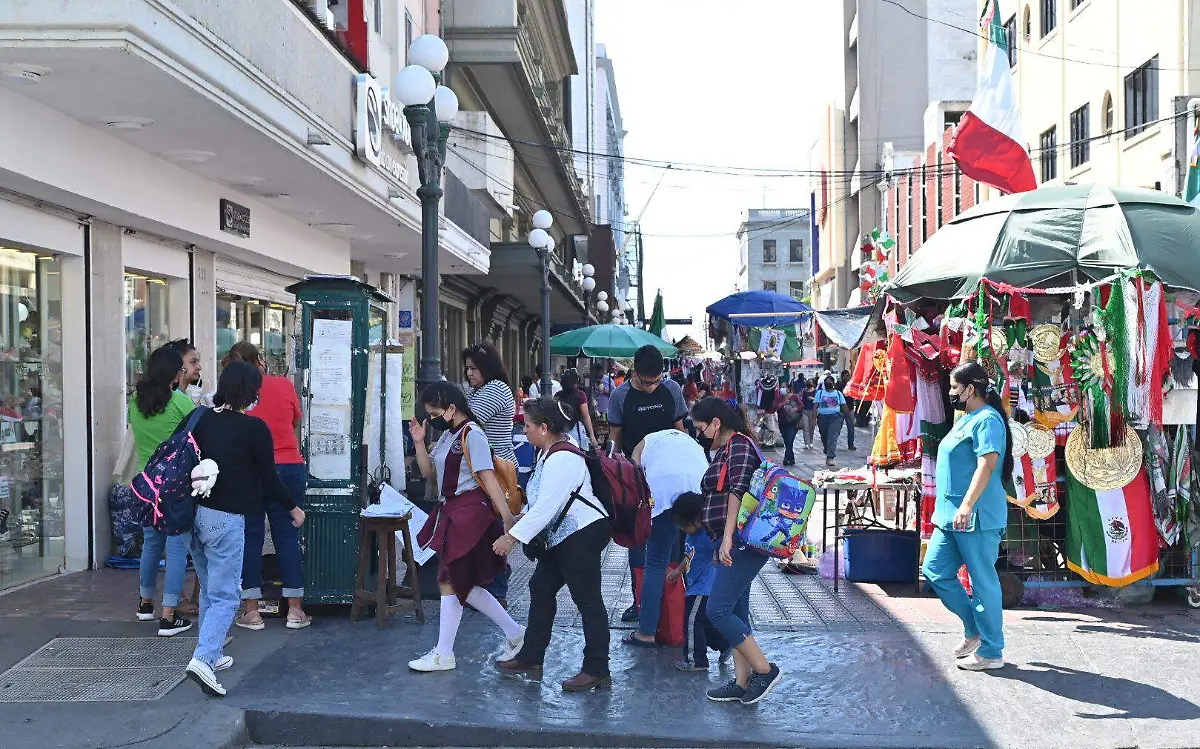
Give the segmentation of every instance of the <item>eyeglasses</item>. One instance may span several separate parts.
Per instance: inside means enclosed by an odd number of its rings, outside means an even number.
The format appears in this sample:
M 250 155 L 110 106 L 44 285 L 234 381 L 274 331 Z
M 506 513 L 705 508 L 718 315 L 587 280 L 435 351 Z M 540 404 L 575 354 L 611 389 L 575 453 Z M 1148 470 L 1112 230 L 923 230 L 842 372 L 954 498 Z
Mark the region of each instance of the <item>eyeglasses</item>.
M 650 388 L 658 386 L 662 381 L 662 374 L 655 378 L 645 378 L 640 375 L 636 375 L 635 378 L 642 387 Z

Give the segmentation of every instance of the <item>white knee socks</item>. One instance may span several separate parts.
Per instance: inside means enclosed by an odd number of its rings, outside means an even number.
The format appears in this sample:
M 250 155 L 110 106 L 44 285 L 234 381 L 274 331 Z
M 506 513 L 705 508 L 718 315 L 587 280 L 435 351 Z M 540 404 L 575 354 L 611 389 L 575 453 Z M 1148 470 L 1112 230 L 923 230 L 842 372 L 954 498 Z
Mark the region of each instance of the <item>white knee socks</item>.
M 471 591 L 466 600 L 470 605 L 496 623 L 503 631 L 506 638 L 512 639 L 520 632 L 520 626 L 509 614 L 494 596 L 483 588 L 475 587 Z M 445 608 L 444 597 L 443 599 L 443 612 Z
M 437 652 L 445 657 L 453 654 L 455 640 L 463 612 L 463 607 L 455 594 L 441 596 L 441 604 L 439 638 L 436 648 Z

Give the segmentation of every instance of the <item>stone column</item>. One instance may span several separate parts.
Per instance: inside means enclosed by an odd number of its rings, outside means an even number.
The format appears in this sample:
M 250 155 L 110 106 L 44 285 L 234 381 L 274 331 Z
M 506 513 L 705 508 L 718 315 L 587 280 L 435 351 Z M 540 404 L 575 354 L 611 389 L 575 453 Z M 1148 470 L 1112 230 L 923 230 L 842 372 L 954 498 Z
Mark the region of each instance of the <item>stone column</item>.
M 218 364 L 216 357 L 216 316 L 215 254 L 210 251 L 194 248 L 191 253 L 191 339 L 201 357 L 203 388 L 206 393 L 214 392 L 219 375 Z

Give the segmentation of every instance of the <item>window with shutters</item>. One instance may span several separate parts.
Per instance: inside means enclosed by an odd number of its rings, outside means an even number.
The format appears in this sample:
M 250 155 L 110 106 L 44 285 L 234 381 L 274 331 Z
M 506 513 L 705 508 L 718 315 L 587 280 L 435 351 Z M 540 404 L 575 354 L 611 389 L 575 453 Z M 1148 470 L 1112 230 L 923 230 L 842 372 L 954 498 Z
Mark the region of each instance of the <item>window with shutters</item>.
M 1125 136 L 1130 139 L 1144 130 L 1159 117 L 1159 59 L 1156 55 L 1146 63 L 1125 77 Z
M 1041 5 L 1041 23 L 1040 28 L 1041 36 L 1044 37 L 1051 33 L 1057 27 L 1057 10 L 1058 0 L 1042 0 Z
M 1041 134 L 1040 139 L 1039 155 L 1041 178 L 1042 184 L 1057 178 L 1057 134 L 1056 127 L 1052 127 Z
M 773 239 L 763 240 L 762 247 L 762 262 L 765 264 L 777 264 L 777 242 Z
M 805 261 L 804 244 L 802 239 L 797 238 L 789 239 L 789 263 L 801 263 Z
M 1070 113 L 1070 164 L 1073 169 L 1090 161 L 1090 104 L 1085 104 Z

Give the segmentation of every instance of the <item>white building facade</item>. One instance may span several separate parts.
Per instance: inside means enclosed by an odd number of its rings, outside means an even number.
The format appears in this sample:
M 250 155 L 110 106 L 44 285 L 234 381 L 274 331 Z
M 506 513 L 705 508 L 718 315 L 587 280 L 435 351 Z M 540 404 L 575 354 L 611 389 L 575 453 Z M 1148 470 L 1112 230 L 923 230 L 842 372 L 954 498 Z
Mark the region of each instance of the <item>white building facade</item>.
M 415 164 L 403 125 L 383 135 L 380 155 L 363 158 L 364 133 L 381 124 L 356 107 L 357 88 L 374 82 L 384 88 L 403 59 L 409 38 L 438 27 L 437 3 L 367 1 L 338 37 L 338 20 L 319 3 L 130 0 L 118 3 L 68 3 L 49 8 L 41 3 L 0 3 L 0 141 L 21 146 L 0 149 L 0 410 L 0 509 L 9 510 L 8 533 L 0 536 L 0 590 L 51 574 L 100 566 L 111 549 L 107 497 L 125 425 L 127 395 L 152 349 L 172 339 L 190 338 L 201 352 L 205 383 L 214 384 L 219 360 L 235 341 L 247 340 L 263 349 L 274 372 L 288 373 L 296 334 L 294 300 L 285 287 L 309 274 L 353 274 L 395 294 L 420 270 L 420 221 Z M 484 276 L 489 270 L 489 247 L 448 219 L 441 222 L 440 261 L 446 272 Z
M 802 301 L 810 299 L 812 274 L 811 222 L 808 209 L 750 209 L 737 234 L 740 245 L 739 290 L 764 290 L 777 292 Z

